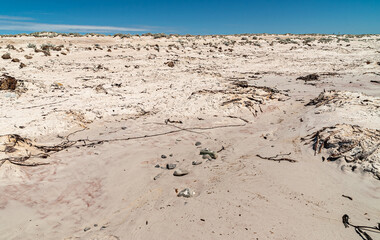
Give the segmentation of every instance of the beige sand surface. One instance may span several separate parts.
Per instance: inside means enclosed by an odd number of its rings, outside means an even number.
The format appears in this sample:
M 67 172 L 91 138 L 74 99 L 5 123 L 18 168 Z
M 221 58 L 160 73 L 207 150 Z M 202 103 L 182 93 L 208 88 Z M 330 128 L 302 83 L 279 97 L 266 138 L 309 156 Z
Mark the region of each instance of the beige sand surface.
M 20 69 L 20 62 L 0 59 L 0 74 L 5 73 L 19 80 L 16 91 L 1 91 L 0 128 L 0 160 L 0 169 L 0 239 L 287 239 L 360 239 L 353 228 L 344 228 L 341 216 L 348 214 L 352 223 L 357 225 L 376 226 L 380 219 L 380 182 L 375 173 L 380 170 L 380 104 L 380 46 L 380 35 L 351 38 L 343 36 L 294 36 L 260 35 L 255 39 L 251 36 L 222 36 L 154 38 L 150 37 L 115 38 L 111 37 L 0 38 L 0 56 L 8 52 L 27 66 Z M 321 161 L 332 153 L 327 148 L 318 153 L 303 138 L 319 130 L 337 124 L 357 125 L 376 134 L 366 140 L 374 150 L 369 158 L 354 162 L 358 167 L 353 172 L 345 160 Z M 50 163 L 38 166 L 19 166 L 15 158 L 43 152 L 37 145 L 54 145 L 67 141 L 82 140 L 67 149 L 50 153 L 48 158 L 31 158 L 22 163 Z M 50 51 L 51 57 L 26 46 L 31 43 L 39 48 L 41 44 L 65 45 L 60 51 Z M 11 142 L 6 134 L 16 134 L 31 141 L 8 148 Z M 217 159 L 203 159 L 199 152 L 204 148 L 219 152 Z M 290 153 L 283 156 L 298 162 L 274 161 L 259 158 Z M 323 92 L 323 97 L 330 100 L 319 105 L 304 106 Z M 189 187 L 195 194 L 191 198 L 177 197 L 177 192 Z M 321 75 L 318 81 L 304 81 L 296 78 L 314 73 Z M 189 174 L 180 178 L 172 175 L 179 168 L 188 170 Z M 174 163 L 178 166 L 173 170 L 164 169 L 167 163 Z M 15 50 L 6 49 L 7 44 L 14 44 Z M 372 233 L 372 239 L 380 239 L 380 234 Z M 317 38 L 309 43 L 304 43 L 305 38 Z M 201 165 L 192 165 L 192 161 L 202 161 Z M 331 43 L 322 41 L 331 37 Z

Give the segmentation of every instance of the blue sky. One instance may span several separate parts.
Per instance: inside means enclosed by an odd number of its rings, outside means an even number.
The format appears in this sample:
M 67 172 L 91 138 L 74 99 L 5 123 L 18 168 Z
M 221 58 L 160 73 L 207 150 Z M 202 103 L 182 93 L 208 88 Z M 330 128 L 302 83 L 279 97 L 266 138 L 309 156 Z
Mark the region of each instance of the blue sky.
M 97 0 L 48 0 L 37 1 L 25 0 L 2 1 L 0 11 L 0 34 L 42 31 L 71 32 L 96 32 L 110 34 L 121 32 L 134 34 L 149 32 L 156 33 L 160 32 L 184 34 L 220 34 L 253 33 L 337 33 L 361 34 L 365 33 L 380 34 L 380 0 L 263 0 L 259 1 L 237 0 L 233 1 L 221 0 L 211 0 L 207 1 L 193 0 L 112 0 L 105 1 Z

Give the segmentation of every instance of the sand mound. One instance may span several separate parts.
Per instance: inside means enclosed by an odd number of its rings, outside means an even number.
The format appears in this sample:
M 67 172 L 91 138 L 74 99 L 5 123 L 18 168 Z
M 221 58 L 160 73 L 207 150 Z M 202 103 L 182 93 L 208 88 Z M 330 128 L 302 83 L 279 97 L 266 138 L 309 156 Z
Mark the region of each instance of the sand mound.
M 276 99 L 280 101 L 283 100 L 286 95 L 282 94 L 279 90 L 273 88 L 258 86 L 249 85 L 246 81 L 238 81 L 231 84 L 227 89 L 221 90 L 210 90 L 206 89 L 197 91 L 192 93 L 190 97 L 191 99 L 194 95 L 205 94 L 211 94 L 217 96 L 212 98 L 217 98 L 220 102 L 220 106 L 226 108 L 233 109 L 232 105 L 236 108 L 245 108 L 249 110 L 254 116 L 257 116 L 258 112 L 262 112 L 260 105 L 272 100 Z
M 0 166 L 7 162 L 18 165 L 25 166 L 35 166 L 49 164 L 44 162 L 35 162 L 30 160 L 33 159 L 40 158 L 44 159 L 48 157 L 50 152 L 57 152 L 62 150 L 75 144 L 75 142 L 65 141 L 58 145 L 48 146 L 37 145 L 32 141 L 30 139 L 24 138 L 19 135 L 15 134 L 9 134 L 0 136 Z
M 375 97 L 364 95 L 366 94 L 344 91 L 340 91 L 330 90 L 332 91 L 323 92 L 316 98 L 312 99 L 306 106 L 313 106 L 318 107 L 325 106 L 329 109 L 346 106 L 347 105 L 353 105 L 364 106 L 373 110 L 378 110 L 380 107 L 380 99 Z
M 329 155 L 327 160 L 332 161 L 344 161 L 351 170 L 354 171 L 358 168 L 363 171 L 372 173 L 376 179 L 380 179 L 380 130 L 367 129 L 355 125 L 343 124 L 339 124 L 332 127 L 326 127 L 308 136 L 302 140 L 307 142 L 307 144 L 312 144 L 313 149 L 317 155 L 323 151 Z
M 0 153 L 6 155 L 11 158 L 25 158 L 31 155 L 34 155 L 42 153 L 42 151 L 33 145 L 32 141 L 28 139 L 22 137 L 16 134 L 10 134 L 6 135 L 0 136 Z

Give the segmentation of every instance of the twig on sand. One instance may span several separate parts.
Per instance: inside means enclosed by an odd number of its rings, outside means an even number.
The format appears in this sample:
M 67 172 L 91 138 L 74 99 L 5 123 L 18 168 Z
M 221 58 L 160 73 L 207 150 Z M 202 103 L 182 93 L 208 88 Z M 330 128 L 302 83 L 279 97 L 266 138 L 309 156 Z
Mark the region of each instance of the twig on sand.
M 13 164 L 21 166 L 26 166 L 31 167 L 44 165 L 48 165 L 51 164 L 46 162 L 44 163 L 28 163 L 16 161 L 9 161 Z
M 104 140 L 89 140 L 87 141 L 94 144 L 98 144 L 96 143 L 100 142 L 102 143 L 107 142 L 124 141 L 140 139 L 145 138 L 157 137 L 158 136 L 166 135 L 183 131 L 203 130 L 207 130 L 223 128 L 240 127 L 247 125 L 245 124 L 233 124 L 229 125 L 224 125 L 208 127 L 198 127 L 186 128 L 182 128 L 175 126 L 175 127 L 179 128 L 178 130 L 174 130 L 161 133 L 157 133 L 155 134 L 138 136 L 125 138 L 120 138 Z M 170 125 L 173 126 L 175 125 Z M 79 141 L 81 140 L 76 140 Z
M 174 127 L 181 130 L 190 132 L 192 133 L 204 135 L 204 133 L 197 132 L 189 129 L 183 128 L 180 127 L 172 124 L 168 124 L 165 120 L 165 124 L 160 123 L 156 123 L 154 124 L 161 125 L 162 125 Z
M 226 149 L 225 148 L 223 145 L 222 148 L 216 152 L 219 153 L 221 152 Z
M 350 200 L 353 200 L 353 198 L 349 196 L 345 195 L 343 195 L 341 196 Z
M 64 102 L 69 100 L 70 99 L 66 99 L 64 100 L 51 103 L 44 104 L 38 105 L 27 107 L 21 108 L 24 109 L 28 109 L 40 107 L 47 106 L 49 106 Z
M 287 153 L 289 154 L 277 154 L 276 156 L 268 157 L 264 157 L 258 154 L 256 156 L 262 159 L 264 159 L 268 160 L 281 162 L 282 161 L 287 161 L 293 163 L 298 161 L 296 160 L 282 157 L 278 158 L 280 156 L 289 155 L 292 153 Z
M 176 120 L 166 119 L 165 122 L 165 124 L 172 123 L 176 123 L 180 124 L 184 123 L 180 120 Z
M 76 134 L 76 133 L 84 131 L 90 129 L 87 127 L 82 128 L 84 129 L 80 129 L 69 134 L 64 138 L 68 141 L 70 140 L 68 138 L 72 135 Z
M 235 116 L 230 115 L 226 117 L 237 119 L 239 119 L 247 123 L 249 123 L 249 121 L 243 118 Z
M 220 105 L 223 106 L 224 106 L 230 103 L 236 102 L 242 100 L 241 98 L 235 98 L 237 99 L 232 99 L 224 102 Z

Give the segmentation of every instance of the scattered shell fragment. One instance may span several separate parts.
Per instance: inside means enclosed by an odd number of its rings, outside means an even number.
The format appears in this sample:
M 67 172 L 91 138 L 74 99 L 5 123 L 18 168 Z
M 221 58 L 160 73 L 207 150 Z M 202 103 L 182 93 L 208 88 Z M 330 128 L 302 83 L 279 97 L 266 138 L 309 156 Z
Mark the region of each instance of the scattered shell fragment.
M 190 198 L 191 197 L 195 195 L 195 192 L 192 191 L 188 188 L 187 188 L 183 189 L 183 190 L 179 192 L 177 196 L 180 197 Z

